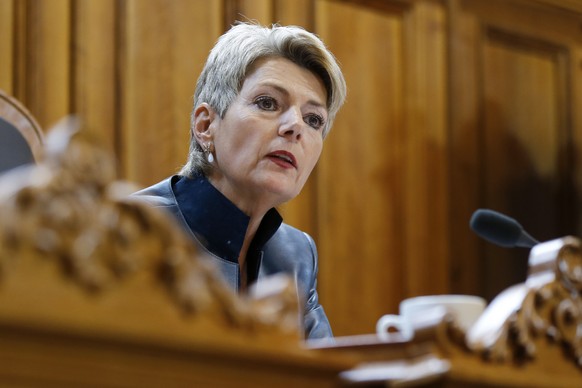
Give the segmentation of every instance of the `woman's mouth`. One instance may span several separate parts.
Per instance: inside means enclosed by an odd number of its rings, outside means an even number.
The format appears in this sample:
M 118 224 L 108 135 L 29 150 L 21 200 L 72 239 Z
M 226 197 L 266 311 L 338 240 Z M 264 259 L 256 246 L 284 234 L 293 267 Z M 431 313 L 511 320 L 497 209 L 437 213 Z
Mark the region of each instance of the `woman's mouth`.
M 297 163 L 295 158 L 293 154 L 283 150 L 279 150 L 268 154 L 267 157 L 276 164 L 284 168 L 297 168 Z

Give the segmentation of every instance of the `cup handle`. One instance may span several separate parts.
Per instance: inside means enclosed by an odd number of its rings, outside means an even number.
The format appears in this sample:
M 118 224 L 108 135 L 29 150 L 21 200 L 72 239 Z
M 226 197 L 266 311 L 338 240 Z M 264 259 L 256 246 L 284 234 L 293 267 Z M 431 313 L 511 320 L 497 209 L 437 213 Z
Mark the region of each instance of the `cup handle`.
M 390 340 L 401 339 L 408 340 L 412 339 L 413 335 L 413 328 L 402 316 L 398 315 L 389 314 L 383 316 L 377 321 L 376 328 L 377 335 L 383 340 Z M 389 329 L 393 328 L 397 330 L 396 332 L 390 332 Z

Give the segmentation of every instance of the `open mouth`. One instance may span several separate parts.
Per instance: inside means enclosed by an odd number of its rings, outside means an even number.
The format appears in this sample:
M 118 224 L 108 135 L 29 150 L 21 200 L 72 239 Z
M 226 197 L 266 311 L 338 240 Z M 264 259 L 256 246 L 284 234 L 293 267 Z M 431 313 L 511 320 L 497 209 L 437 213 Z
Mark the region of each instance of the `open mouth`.
M 284 151 L 277 151 L 267 155 L 273 162 L 284 167 L 290 167 L 297 168 L 297 163 L 295 158 L 294 155 L 288 152 Z

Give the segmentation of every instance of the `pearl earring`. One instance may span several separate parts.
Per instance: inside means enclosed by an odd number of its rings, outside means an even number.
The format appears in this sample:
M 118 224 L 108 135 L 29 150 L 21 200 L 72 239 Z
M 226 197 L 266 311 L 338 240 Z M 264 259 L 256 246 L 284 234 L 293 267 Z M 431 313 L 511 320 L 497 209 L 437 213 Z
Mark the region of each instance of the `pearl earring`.
M 214 157 L 212 151 L 213 148 L 212 143 L 206 143 L 202 146 L 204 153 L 205 153 L 208 155 L 206 156 L 208 163 L 212 164 L 214 161 Z

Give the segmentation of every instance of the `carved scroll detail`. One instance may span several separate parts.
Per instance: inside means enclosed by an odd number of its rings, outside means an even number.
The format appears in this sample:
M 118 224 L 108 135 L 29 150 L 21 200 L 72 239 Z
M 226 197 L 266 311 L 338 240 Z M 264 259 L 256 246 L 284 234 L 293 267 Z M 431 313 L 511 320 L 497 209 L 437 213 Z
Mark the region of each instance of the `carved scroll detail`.
M 76 130 L 76 123 L 69 121 L 60 124 L 50 132 L 46 139 L 46 157 L 42 164 L 20 168 L 0 177 L 0 281 L 9 276 L 18 260 L 25 258 L 35 260 L 49 260 L 59 267 L 66 278 L 90 293 L 98 293 L 118 287 L 126 279 L 141 271 L 150 271 L 165 288 L 179 309 L 192 315 L 210 310 L 220 311 L 227 325 L 245 330 L 268 326 L 299 335 L 298 305 L 294 285 L 290 279 L 278 277 L 275 285 L 266 294 L 255 297 L 239 297 L 226 286 L 211 264 L 177 225 L 164 213 L 139 201 L 128 200 L 128 195 L 137 189 L 128 183 L 115 180 L 115 165 L 112 157 L 84 134 Z
M 501 362 L 524 362 L 539 357 L 538 347 L 545 341 L 553 346 L 560 347 L 578 366 L 582 367 L 582 302 L 580 295 L 582 288 L 582 246 L 579 238 L 568 237 L 540 244 L 531 250 L 529 262 L 529 274 L 526 282 L 512 287 L 501 293 L 488 307 L 484 314 L 467 335 L 468 347 L 489 359 Z

